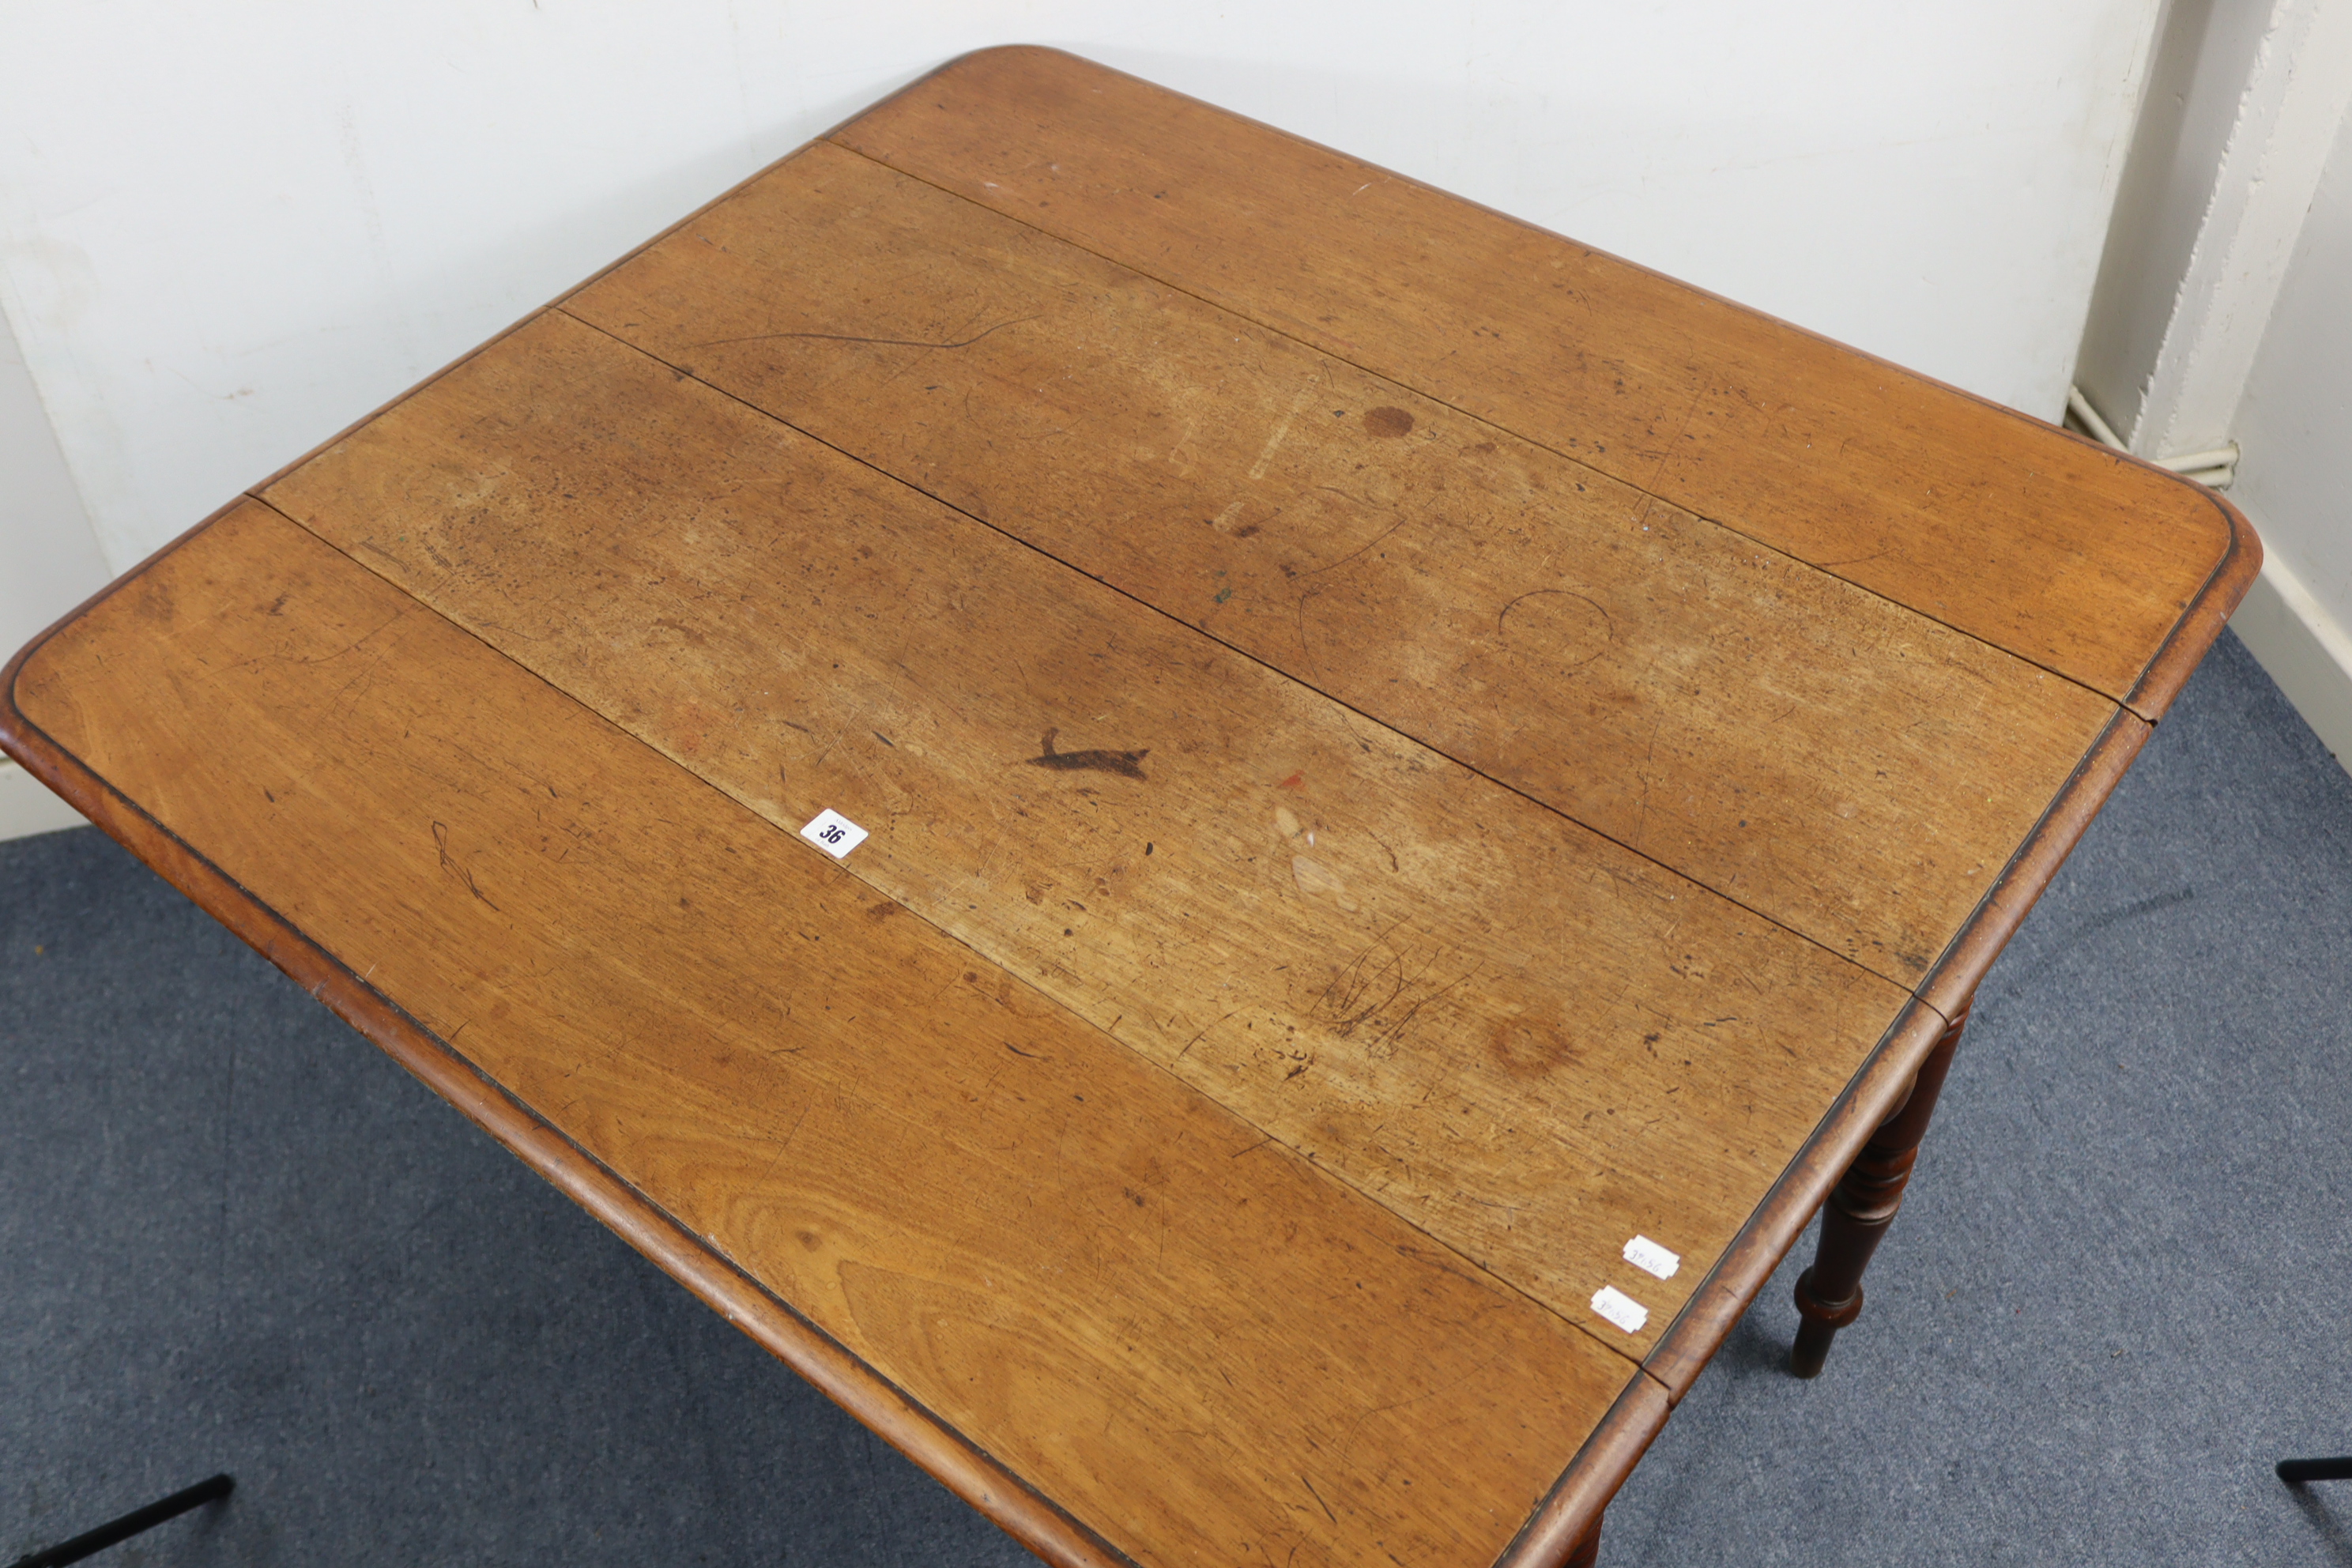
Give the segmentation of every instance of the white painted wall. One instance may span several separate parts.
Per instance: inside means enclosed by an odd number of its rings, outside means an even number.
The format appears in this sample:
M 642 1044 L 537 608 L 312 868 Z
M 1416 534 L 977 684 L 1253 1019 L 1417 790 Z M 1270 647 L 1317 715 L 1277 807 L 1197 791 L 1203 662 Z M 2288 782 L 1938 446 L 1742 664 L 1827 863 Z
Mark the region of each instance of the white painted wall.
M 2155 458 L 2236 443 L 2240 449 L 2230 492 L 2264 539 L 2265 566 L 2231 625 L 2331 752 L 2352 769 L 2352 0 L 2170 0 L 2087 322 L 2076 381 L 2136 453 Z
M 36 388 L 5 322 L 0 322 L 0 662 L 60 615 L 104 584 L 108 573 Z M 82 819 L 12 762 L 0 757 L 0 840 L 77 825 Z
M 2273 0 L 2211 189 L 2212 195 L 2152 368 L 2129 443 L 2143 457 L 2209 450 L 2225 444 L 2337 126 L 2352 100 L 2352 6 L 2342 0 Z
M 5 323 L 0 323 L 0 661 L 64 612 L 101 587 L 110 575 L 31 377 Z
M 234 495 L 732 183 L 950 56 L 1003 40 L 1051 42 L 1356 153 L 2048 417 L 2061 409 L 2160 0 L 1823 0 L 1771 7 L 1723 0 L 1462 0 L 1441 9 L 1399 0 L 1307 0 L 1232 6 L 1039 0 L 429 0 L 329 6 L 275 0 L 88 0 L 8 8 L 0 51 L 0 301 L 54 423 L 68 485 L 21 373 L 1 363 L 0 645 L 11 648 L 96 585 L 89 529 L 119 572 Z M 0 768 L 0 837 L 51 820 L 47 798 Z
M 2263 580 L 2232 624 L 2338 760 L 2352 767 L 2352 113 L 2341 119 L 2235 415 L 2234 431 L 2243 451 L 2232 496 L 2263 534 L 2268 557 Z
M 90 0 L 11 9 L 0 64 L 0 290 L 112 566 L 131 564 L 226 499 L 737 179 L 950 55 L 1012 38 L 1055 43 L 1370 157 L 2050 417 L 2061 409 L 2153 30 L 2157 0 L 1835 0 L 1763 7 L 1728 0 L 1463 0 L 1443 8 L 1395 0 L 1152 5 L 1054 0 L 408 0 L 401 5 Z
M 2097 409 L 2135 451 L 2134 437 L 2153 437 L 2138 428 L 2157 359 L 2179 308 L 2192 256 L 2212 210 L 2221 165 L 2242 115 L 2257 55 L 2275 29 L 2273 7 L 2246 0 L 2171 0 L 2166 10 L 2145 93 L 2145 100 L 2116 202 L 2110 236 L 2091 303 L 2075 380 Z

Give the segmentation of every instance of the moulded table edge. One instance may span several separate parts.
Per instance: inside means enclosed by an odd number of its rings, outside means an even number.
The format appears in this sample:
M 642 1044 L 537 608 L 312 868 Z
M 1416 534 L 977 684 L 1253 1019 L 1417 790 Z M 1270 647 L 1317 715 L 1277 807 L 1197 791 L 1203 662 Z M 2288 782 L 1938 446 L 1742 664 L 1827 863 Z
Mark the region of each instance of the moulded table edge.
M 23 667 L 60 631 L 250 498 L 242 495 L 110 583 L 29 642 L 0 669 L 0 749 L 169 882 L 563 1193 L 839 1405 L 1055 1568 L 1136 1568 L 1136 1563 L 732 1264 L 714 1253 L 656 1204 L 594 1159 L 274 910 L 46 734 L 16 704 L 16 682 Z

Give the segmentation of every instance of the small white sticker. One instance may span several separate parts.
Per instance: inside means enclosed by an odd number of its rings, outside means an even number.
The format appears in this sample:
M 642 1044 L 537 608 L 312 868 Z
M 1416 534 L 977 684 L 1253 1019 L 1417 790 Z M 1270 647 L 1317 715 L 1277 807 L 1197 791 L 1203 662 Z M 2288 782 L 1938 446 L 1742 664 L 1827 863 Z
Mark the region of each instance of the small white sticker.
M 867 830 L 853 823 L 835 810 L 827 808 L 801 829 L 802 836 L 836 859 L 843 858 L 868 837 Z
M 1622 1254 L 1626 1261 L 1660 1279 L 1669 1279 L 1678 1271 L 1680 1257 L 1644 1236 L 1637 1235 L 1625 1244 Z
M 1591 1299 L 1591 1308 L 1601 1317 L 1629 1333 L 1638 1333 L 1647 1323 L 1648 1310 L 1612 1286 L 1603 1286 Z

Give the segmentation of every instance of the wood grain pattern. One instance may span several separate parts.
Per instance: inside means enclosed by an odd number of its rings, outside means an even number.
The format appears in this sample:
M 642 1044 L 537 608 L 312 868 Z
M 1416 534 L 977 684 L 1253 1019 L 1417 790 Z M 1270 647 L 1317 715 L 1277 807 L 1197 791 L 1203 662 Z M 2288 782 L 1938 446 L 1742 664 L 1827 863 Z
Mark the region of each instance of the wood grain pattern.
M 1381 169 L 1052 49 L 1003 48 L 961 58 L 834 132 L 835 141 L 1515 431 L 2105 693 L 2130 698 L 2168 633 L 2229 554 L 2232 523 L 2197 486 L 1727 302 Z
M 1580 1560 L 1591 1563 L 1606 1505 L 1631 1473 L 1664 1426 L 1671 1404 L 1654 1380 L 1645 1378 L 1629 1385 L 1524 1529 L 1497 1561 L 1495 1568 L 1575 1568 Z
M 2207 489 L 2204 494 L 2228 531 L 2230 542 L 2224 557 L 2203 590 L 2167 637 L 2126 702 L 2130 711 L 2152 723 L 2164 715 L 2258 576 L 2264 554 L 2259 538 L 2242 513 L 2217 492 Z
M 1952 1019 L 1967 1010 L 1983 976 L 2020 926 L 2153 731 L 2152 723 L 2120 710 L 2032 832 L 1919 993 L 1922 1002 L 1909 1011 L 1830 1110 L 1815 1133 L 1643 1361 L 1675 1402 L 1680 1402 L 1874 1133 L 1908 1098 L 1916 1074 Z M 2199 628 L 2193 615 L 2176 638 L 2212 638 L 2222 622 L 2213 618 Z M 2249 530 L 2242 546 L 2259 563 L 2260 547 Z
M 751 1338 L 1055 1568 L 1130 1568 L 1133 1562 L 915 1402 L 606 1168 L 398 1009 L 341 963 L 25 720 L 12 700 L 18 669 L 48 641 L 45 633 L 0 671 L 0 746 L 131 852 L 562 1191 Z M 98 595 L 101 600 L 138 576 L 144 564 Z
M 1644 1369 L 1664 1386 L 1671 1403 L 1679 1403 L 1738 1323 L 1872 1134 L 1904 1102 L 1918 1070 L 1947 1026 L 1944 1016 L 1924 1004 L 1914 1003 L 1846 1090 L 1829 1108 L 1815 1133 L 1692 1296 L 1644 1362 Z
M 2154 725 L 2128 710 L 2118 710 L 2046 811 L 1917 994 L 1947 1017 L 1955 1016 L 1971 1002 L 1979 982 L 2022 922 L 2153 732 Z
M 1500 1550 L 1627 1382 L 1628 1363 L 1440 1248 L 929 928 L 264 508 L 233 512 L 121 589 L 26 660 L 14 691 L 24 715 L 498 1083 L 867 1364 L 1142 1563 L 1404 1559 L 1483 1564 Z
M 2114 709 L 2096 695 L 1497 429 L 855 155 L 821 144 L 806 150 L 566 303 L 568 310 L 1081 568 L 1905 984 L 1917 983 Z
M 793 829 L 829 805 L 874 830 L 849 869 L 1509 1281 L 1636 1354 L 1647 1349 L 1901 1009 L 1904 992 L 1377 725 L 572 320 L 554 314 L 516 333 L 269 489 L 268 501 L 779 826 Z M 1619 1256 L 1632 1235 L 1647 1234 L 1691 1260 L 1674 1281 L 1643 1276 Z M 1632 1336 L 1591 1311 L 1602 1283 L 1633 1293 L 1654 1316 Z

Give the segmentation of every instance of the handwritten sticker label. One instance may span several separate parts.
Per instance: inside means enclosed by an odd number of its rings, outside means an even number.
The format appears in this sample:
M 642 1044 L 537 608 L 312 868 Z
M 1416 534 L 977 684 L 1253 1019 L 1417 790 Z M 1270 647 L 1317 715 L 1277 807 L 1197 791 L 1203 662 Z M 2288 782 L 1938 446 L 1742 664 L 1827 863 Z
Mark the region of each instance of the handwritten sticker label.
M 801 836 L 836 859 L 841 859 L 868 837 L 868 831 L 828 807 L 801 829 Z
M 1622 1256 L 1626 1261 L 1662 1280 L 1672 1279 L 1678 1269 L 1680 1259 L 1678 1255 L 1644 1236 L 1636 1235 L 1625 1244 Z
M 1646 1324 L 1648 1310 L 1613 1287 L 1604 1285 L 1591 1299 L 1591 1309 L 1601 1318 L 1628 1333 L 1638 1333 Z

